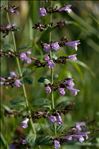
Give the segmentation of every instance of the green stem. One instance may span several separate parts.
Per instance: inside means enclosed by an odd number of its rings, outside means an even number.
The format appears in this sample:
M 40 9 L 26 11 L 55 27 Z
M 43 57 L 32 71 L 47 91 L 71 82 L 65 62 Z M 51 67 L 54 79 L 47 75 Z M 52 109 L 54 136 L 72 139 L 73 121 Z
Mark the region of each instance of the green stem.
M 32 130 L 36 137 L 36 132 L 33 122 L 31 114 L 31 111 L 29 109 L 29 104 L 27 95 L 26 91 L 26 87 L 25 86 L 23 82 L 22 87 L 25 99 L 27 110 L 27 111 L 30 116 L 30 121 L 32 129 Z M 22 72 L 19 60 L 16 56 L 16 60 L 17 64 L 20 77 L 22 77 Z M 12 32 L 12 38 L 14 47 L 13 51 L 17 52 L 15 51 L 17 51 L 15 39 L 14 32 Z M 7 18 L 10 25 L 11 23 L 8 13 L 7 12 Z
M 52 110 L 53 109 L 55 108 L 54 97 L 53 90 L 51 93 L 52 106 Z M 53 73 L 54 71 L 52 67 L 51 69 L 51 81 L 52 85 L 54 81 L 53 78 Z M 49 42 L 51 42 L 51 37 L 52 39 L 51 31 L 49 37 Z M 50 22 L 52 22 L 52 13 L 50 16 Z M 50 50 L 50 56 L 52 59 L 52 54 L 53 54 Z M 52 0 L 51 2 L 51 7 L 52 5 Z
M 54 94 L 52 90 L 51 95 L 51 102 L 52 100 L 51 104 L 52 103 L 51 107 L 53 108 L 51 109 L 55 109 L 55 107 Z M 54 81 L 54 77 L 53 79 L 54 75 L 54 71 L 52 67 L 51 70 L 51 82 L 53 85 Z M 56 124 L 54 124 L 54 130 L 55 136 L 57 134 L 56 129 Z M 49 42 L 51 42 L 52 36 L 51 31 L 49 37 Z M 52 22 L 52 13 L 50 16 L 50 22 Z M 50 52 L 50 58 L 52 58 L 52 54 L 53 54 L 51 50 Z M 52 0 L 50 5 L 52 6 Z

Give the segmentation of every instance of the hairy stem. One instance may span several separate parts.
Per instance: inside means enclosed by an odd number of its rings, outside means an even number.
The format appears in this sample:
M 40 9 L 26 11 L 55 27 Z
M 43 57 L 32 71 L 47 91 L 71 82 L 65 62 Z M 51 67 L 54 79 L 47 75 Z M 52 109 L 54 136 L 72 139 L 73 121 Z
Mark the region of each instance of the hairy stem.
M 32 130 L 36 137 L 36 132 L 33 122 L 31 112 L 29 109 L 29 103 L 26 91 L 26 88 L 23 82 L 22 87 L 24 96 L 26 104 L 27 111 L 30 117 L 30 121 L 32 129 Z M 16 56 L 16 62 L 17 64 L 20 77 L 22 77 L 22 72 L 20 63 L 18 58 Z M 15 51 L 17 51 L 16 45 L 14 32 L 10 32 L 12 33 L 12 38 L 14 47 L 13 51 L 17 52 Z M 11 23 L 10 18 L 8 13 L 7 12 L 7 18 L 10 25 Z

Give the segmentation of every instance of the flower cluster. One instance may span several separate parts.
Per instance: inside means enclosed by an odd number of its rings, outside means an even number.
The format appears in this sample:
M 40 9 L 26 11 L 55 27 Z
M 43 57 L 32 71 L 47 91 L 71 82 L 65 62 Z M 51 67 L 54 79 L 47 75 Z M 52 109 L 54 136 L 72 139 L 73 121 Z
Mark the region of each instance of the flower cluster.
M 72 54 L 74 55 L 65 56 L 61 56 L 57 58 L 53 59 L 55 63 L 62 64 L 66 64 L 66 63 L 68 60 L 75 61 L 77 60 L 77 54 Z
M 4 35 L 3 34 L 3 38 L 8 35 L 10 31 L 16 31 L 17 29 L 16 25 L 14 24 L 8 24 L 6 25 L 0 25 L 0 33 L 1 31 Z
M 35 25 L 31 28 L 36 29 L 42 32 L 43 31 L 47 30 L 49 28 L 57 28 L 55 27 L 61 28 L 68 24 L 71 24 L 69 23 L 71 22 L 67 21 L 61 20 L 63 21 L 59 21 L 55 24 L 53 23 L 45 24 L 39 23 L 33 24 Z
M 50 7 L 50 8 L 41 7 L 39 10 L 40 16 L 44 16 L 43 17 L 45 16 L 49 13 L 53 13 L 57 12 L 60 13 L 64 12 L 71 13 L 72 9 L 71 11 L 71 5 L 64 5 L 63 7 L 57 8 L 59 7 L 54 8 Z
M 0 77 L 0 85 L 7 86 L 15 87 L 13 86 L 17 87 L 20 87 L 22 84 L 20 79 L 16 74 L 15 72 L 10 72 L 10 73 L 9 77 L 5 77 L 4 79 L 4 77 Z
M 76 123 L 75 127 L 72 128 L 70 133 L 65 137 L 66 140 L 71 141 L 79 141 L 81 143 L 88 139 L 88 137 L 89 131 L 88 133 L 87 128 L 85 122 L 80 122 Z
M 78 142 L 82 143 L 89 138 L 89 132 L 87 130 L 86 123 L 84 122 L 79 122 L 77 123 L 76 123 L 75 127 L 72 127 L 66 135 L 65 133 L 62 137 L 54 138 L 53 144 L 54 142 L 54 147 L 55 149 L 59 149 L 60 148 L 60 144 L 68 142 L 73 142 L 71 141 Z
M 49 68 L 53 68 L 55 65 L 54 61 L 51 59 L 50 58 L 47 54 L 45 57 L 46 58 L 44 58 L 47 63 L 47 65 Z
M 32 63 L 32 59 L 28 56 L 31 54 L 31 51 L 26 51 L 28 52 L 24 52 L 20 53 L 20 57 L 19 55 L 20 59 L 21 60 L 24 62 L 28 63 L 28 64 Z
M 30 57 L 31 53 L 31 51 L 27 50 L 29 51 L 23 52 L 18 53 L 20 52 L 13 52 L 12 50 L 4 51 L 1 49 L 0 52 L 0 58 L 2 56 L 13 57 L 17 57 L 22 61 L 27 63 L 28 64 L 32 63 L 32 60 L 36 60 L 36 57 L 35 59 L 32 57 Z
M 53 42 L 49 43 L 42 43 L 42 46 L 45 52 L 50 52 L 50 50 L 56 51 L 59 50 L 60 46 L 58 42 Z
M 45 84 L 45 90 L 47 94 L 52 93 L 50 92 L 58 90 L 61 96 L 63 96 L 67 93 L 66 92 L 65 90 L 69 90 L 72 94 L 74 96 L 76 96 L 79 91 L 78 89 L 74 88 L 75 85 L 72 78 L 68 78 L 60 82 L 55 84 L 56 83 L 52 84 L 48 83 L 49 84 Z
M 80 41 L 79 40 L 73 41 L 68 41 L 70 42 L 62 40 L 58 42 L 56 41 L 57 42 L 45 43 L 41 43 L 42 47 L 43 48 L 45 52 L 50 52 L 52 49 L 52 51 L 56 51 L 60 49 L 60 47 L 65 46 L 71 47 L 72 48 L 76 50 L 77 52 L 77 47 L 80 43 Z
M 59 124 L 60 126 L 63 122 L 61 116 L 59 113 L 55 113 L 54 115 L 50 115 L 49 118 L 50 122 Z
M 13 14 L 17 14 L 18 16 L 19 12 L 19 7 L 14 6 L 10 6 L 7 8 L 5 7 L 4 9 L 9 13 Z

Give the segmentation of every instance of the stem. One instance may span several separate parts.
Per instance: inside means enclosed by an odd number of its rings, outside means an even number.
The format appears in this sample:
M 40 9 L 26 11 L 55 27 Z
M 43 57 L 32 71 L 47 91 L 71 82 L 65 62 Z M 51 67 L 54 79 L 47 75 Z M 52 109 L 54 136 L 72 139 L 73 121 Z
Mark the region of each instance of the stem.
M 26 87 L 25 86 L 23 82 L 22 87 L 25 99 L 27 111 L 30 117 L 30 121 L 32 129 L 32 130 L 36 137 L 36 131 L 34 127 L 33 120 L 32 121 L 31 111 L 29 109 L 29 104 L 27 95 L 26 91 Z M 16 62 L 17 64 L 20 77 L 22 77 L 22 72 L 19 60 L 16 56 Z M 15 51 L 17 51 L 16 45 L 14 32 L 10 32 L 12 33 L 12 38 L 14 47 L 13 51 L 17 52 Z M 10 25 L 11 23 L 8 13 L 7 12 L 7 18 Z
M 51 101 L 52 105 L 52 109 L 55 109 L 55 105 L 54 96 L 53 90 L 51 93 L 51 99 L 52 103 Z M 53 85 L 54 81 L 53 75 L 54 77 L 54 71 L 52 67 L 51 70 L 51 82 Z M 55 136 L 57 132 L 56 131 L 56 122 L 54 125 L 54 130 Z M 51 42 L 52 35 L 50 31 L 49 38 L 49 42 Z M 52 14 L 51 12 L 50 18 L 50 22 L 52 22 L 52 21 L 53 17 L 52 19 Z M 52 58 L 52 54 L 53 54 L 51 50 L 50 52 L 50 58 Z M 50 3 L 51 7 L 52 5 L 52 0 Z
M 55 108 L 54 97 L 53 90 L 51 93 L 52 106 L 52 110 L 53 109 Z M 52 85 L 54 81 L 53 78 L 53 71 L 54 73 L 53 68 L 51 68 L 51 81 Z M 51 37 L 52 39 L 51 31 L 49 37 L 49 42 L 51 42 Z M 50 22 L 52 22 L 52 13 L 50 16 Z M 50 56 L 52 59 L 52 51 L 50 51 Z M 51 2 L 51 7 L 52 5 L 52 0 Z

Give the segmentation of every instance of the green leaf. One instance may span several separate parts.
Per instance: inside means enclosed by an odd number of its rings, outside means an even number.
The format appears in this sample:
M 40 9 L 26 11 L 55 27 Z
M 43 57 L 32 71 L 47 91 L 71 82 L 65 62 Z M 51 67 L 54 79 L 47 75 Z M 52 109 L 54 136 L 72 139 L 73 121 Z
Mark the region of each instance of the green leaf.
M 36 135 L 34 134 L 33 133 L 31 130 L 26 138 L 26 140 L 29 144 L 29 145 L 33 147 L 35 145 Z
M 2 133 L 0 135 L 0 147 L 2 142 L 3 146 L 4 144 L 5 149 L 7 148 L 8 149 L 8 145 L 7 142 L 4 137 Z
M 32 77 L 28 76 L 30 77 L 24 77 L 23 79 L 24 83 L 32 84 L 33 82 L 33 81 Z
M 95 76 L 94 72 L 89 68 L 91 67 L 89 67 L 84 63 L 81 61 L 79 61 L 75 62 L 84 68 L 89 71 L 92 76 L 95 77 Z
M 38 81 L 40 83 L 44 83 L 44 82 L 46 78 L 44 77 L 40 77 Z

